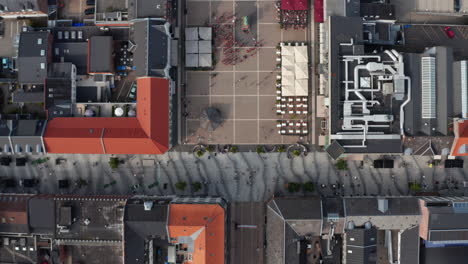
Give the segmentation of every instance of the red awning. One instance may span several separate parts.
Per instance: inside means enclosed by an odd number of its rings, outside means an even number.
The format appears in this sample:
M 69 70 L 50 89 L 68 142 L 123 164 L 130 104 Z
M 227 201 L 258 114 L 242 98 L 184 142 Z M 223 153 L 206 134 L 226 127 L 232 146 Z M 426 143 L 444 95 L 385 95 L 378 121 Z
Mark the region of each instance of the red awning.
M 281 9 L 284 10 L 308 10 L 308 0 L 282 0 L 281 3 Z
M 324 21 L 324 15 L 323 4 L 323 0 L 314 0 L 314 21 L 317 23 L 323 23 Z

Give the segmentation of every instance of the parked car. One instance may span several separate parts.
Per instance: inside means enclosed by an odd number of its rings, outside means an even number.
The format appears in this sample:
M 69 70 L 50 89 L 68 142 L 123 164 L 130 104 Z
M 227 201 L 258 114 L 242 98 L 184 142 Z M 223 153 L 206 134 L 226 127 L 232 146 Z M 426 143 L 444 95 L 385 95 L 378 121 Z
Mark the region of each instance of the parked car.
M 95 12 L 95 8 L 93 7 L 91 8 L 89 8 L 85 9 L 84 13 L 86 14 L 84 15 L 93 15 Z
M 444 32 L 446 33 L 447 37 L 451 39 L 455 37 L 455 33 L 454 32 L 451 28 L 450 26 L 446 26 L 445 28 L 444 26 Z
M 11 178 L 5 178 L 0 180 L 0 186 L 4 187 L 5 188 L 14 188 L 16 187 L 16 183 L 15 179 Z
M 20 186 L 28 188 L 31 188 L 37 186 L 39 182 L 39 180 L 35 179 L 23 179 L 21 180 L 20 181 Z

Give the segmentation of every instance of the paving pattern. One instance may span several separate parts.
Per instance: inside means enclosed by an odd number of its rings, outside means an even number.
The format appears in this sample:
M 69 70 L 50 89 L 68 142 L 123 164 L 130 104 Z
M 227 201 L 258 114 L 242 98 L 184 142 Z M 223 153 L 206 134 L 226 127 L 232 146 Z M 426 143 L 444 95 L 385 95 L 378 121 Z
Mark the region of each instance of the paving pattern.
M 270 198 L 274 195 L 290 194 L 284 185 L 290 182 L 301 183 L 311 181 L 316 185 L 314 194 L 329 196 L 336 195 L 409 195 L 408 182 L 419 182 L 425 191 L 438 191 L 442 194 L 453 195 L 462 193 L 463 182 L 468 180 L 468 168 L 458 169 L 429 168 L 426 157 L 396 157 L 395 169 L 374 169 L 370 159 L 363 162 L 348 161 L 348 171 L 337 171 L 333 162 L 324 152 L 311 152 L 307 156 L 288 159 L 286 153 L 269 153 L 260 155 L 254 152 L 229 154 L 205 155 L 201 158 L 196 157 L 191 153 L 171 152 L 160 156 L 119 156 L 124 163 L 115 170 L 111 170 L 108 164 L 110 155 L 49 155 L 50 159 L 47 163 L 36 165 L 29 164 L 24 167 L 0 166 L 0 177 L 33 178 L 39 179 L 40 183 L 39 188 L 31 189 L 18 187 L 0 190 L 6 192 L 96 194 L 118 194 L 177 195 L 220 196 L 233 201 L 262 201 Z M 74 184 L 68 189 L 58 189 L 58 179 L 68 179 L 74 182 L 78 179 L 85 179 L 89 184 L 80 188 Z M 177 181 L 186 181 L 188 186 L 183 192 L 174 187 Z M 193 192 L 191 186 L 192 182 L 201 182 L 203 186 L 199 192 Z M 57 157 L 67 158 L 67 162 L 61 165 L 54 165 Z M 156 165 L 146 166 L 150 160 Z M 291 195 L 305 195 L 302 191 Z
M 195 144 L 201 142 L 209 143 L 250 144 L 282 144 L 295 143 L 299 140 L 299 136 L 282 136 L 278 134 L 276 108 L 276 46 L 283 41 L 306 41 L 307 37 L 306 30 L 284 30 L 280 28 L 276 16 L 275 1 L 187 1 L 187 26 L 201 26 L 215 23 L 220 17 L 237 16 L 237 22 L 228 21 L 219 25 L 232 32 L 237 43 L 235 46 L 240 54 L 249 56 L 241 62 L 234 65 L 226 65 L 221 62 L 225 59 L 224 49 L 226 42 L 216 42 L 214 47 L 216 66 L 212 71 L 186 71 L 186 98 L 184 111 L 189 115 L 184 119 L 185 124 L 182 132 L 184 141 L 189 144 Z M 200 114 L 208 106 L 219 108 L 225 120 L 222 126 L 212 132 L 200 127 Z M 242 31 L 241 18 L 248 15 L 250 27 L 250 32 L 246 33 Z M 257 41 L 263 45 L 252 52 L 247 52 Z

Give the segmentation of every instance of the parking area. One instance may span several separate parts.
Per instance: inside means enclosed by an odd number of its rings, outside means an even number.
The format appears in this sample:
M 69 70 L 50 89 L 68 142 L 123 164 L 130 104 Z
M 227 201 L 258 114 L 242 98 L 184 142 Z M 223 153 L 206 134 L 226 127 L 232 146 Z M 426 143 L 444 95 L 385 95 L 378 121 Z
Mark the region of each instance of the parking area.
M 211 25 L 219 27 L 218 31 L 214 28 L 214 53 L 215 67 L 210 71 L 186 71 L 186 94 L 183 103 L 183 113 L 185 126 L 182 130 L 183 140 L 186 144 L 195 144 L 201 141 L 213 144 L 285 144 L 294 143 L 300 140 L 299 136 L 285 136 L 278 134 L 277 121 L 282 118 L 276 114 L 276 77 L 279 72 L 276 66 L 276 49 L 280 42 L 307 42 L 307 30 L 282 30 L 277 21 L 277 15 L 274 1 L 208 1 L 188 0 L 187 5 L 187 26 Z M 215 107 L 220 111 L 224 121 L 222 125 L 211 132 L 200 126 L 200 118 L 206 107 Z M 240 59 L 233 63 L 227 50 L 232 50 Z M 226 34 L 231 34 L 235 44 L 230 48 L 231 43 L 226 38 Z M 241 28 L 245 26 L 244 17 L 248 20 L 248 32 Z M 220 34 L 224 34 L 222 38 L 218 38 Z
M 85 11 L 87 8 L 91 8 L 95 6 L 88 6 L 87 4 L 87 0 L 62 0 L 60 6 L 59 4 L 58 13 L 58 18 L 61 19 L 70 19 L 74 21 L 72 22 L 83 22 L 83 19 L 91 19 L 95 16 L 91 15 L 85 15 Z
M 447 34 L 444 30 L 445 26 L 433 25 L 413 25 L 406 28 L 404 32 L 405 36 L 405 45 L 402 51 L 411 52 L 423 52 L 425 47 L 440 46 L 453 47 L 455 59 L 468 59 L 468 49 L 466 49 L 468 42 L 468 26 L 451 26 L 450 29 L 454 32 L 455 36 L 453 38 L 449 38 Z
M 12 19 L 3 19 L 4 34 L 3 35 L 0 39 L 0 57 L 12 57 L 16 55 L 14 45 L 14 41 L 18 34 L 21 30 L 21 26 L 26 25 L 26 20 L 21 20 L 10 18 Z

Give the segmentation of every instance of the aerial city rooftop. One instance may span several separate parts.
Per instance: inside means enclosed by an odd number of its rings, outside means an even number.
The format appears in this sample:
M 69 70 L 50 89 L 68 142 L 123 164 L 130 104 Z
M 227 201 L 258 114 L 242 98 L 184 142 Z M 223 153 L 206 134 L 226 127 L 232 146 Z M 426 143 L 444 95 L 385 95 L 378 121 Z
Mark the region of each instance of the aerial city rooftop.
M 468 172 L 463 168 L 468 149 L 468 0 L 8 0 L 0 1 L 0 263 L 85 264 L 342 264 L 465 264 L 468 245 Z

